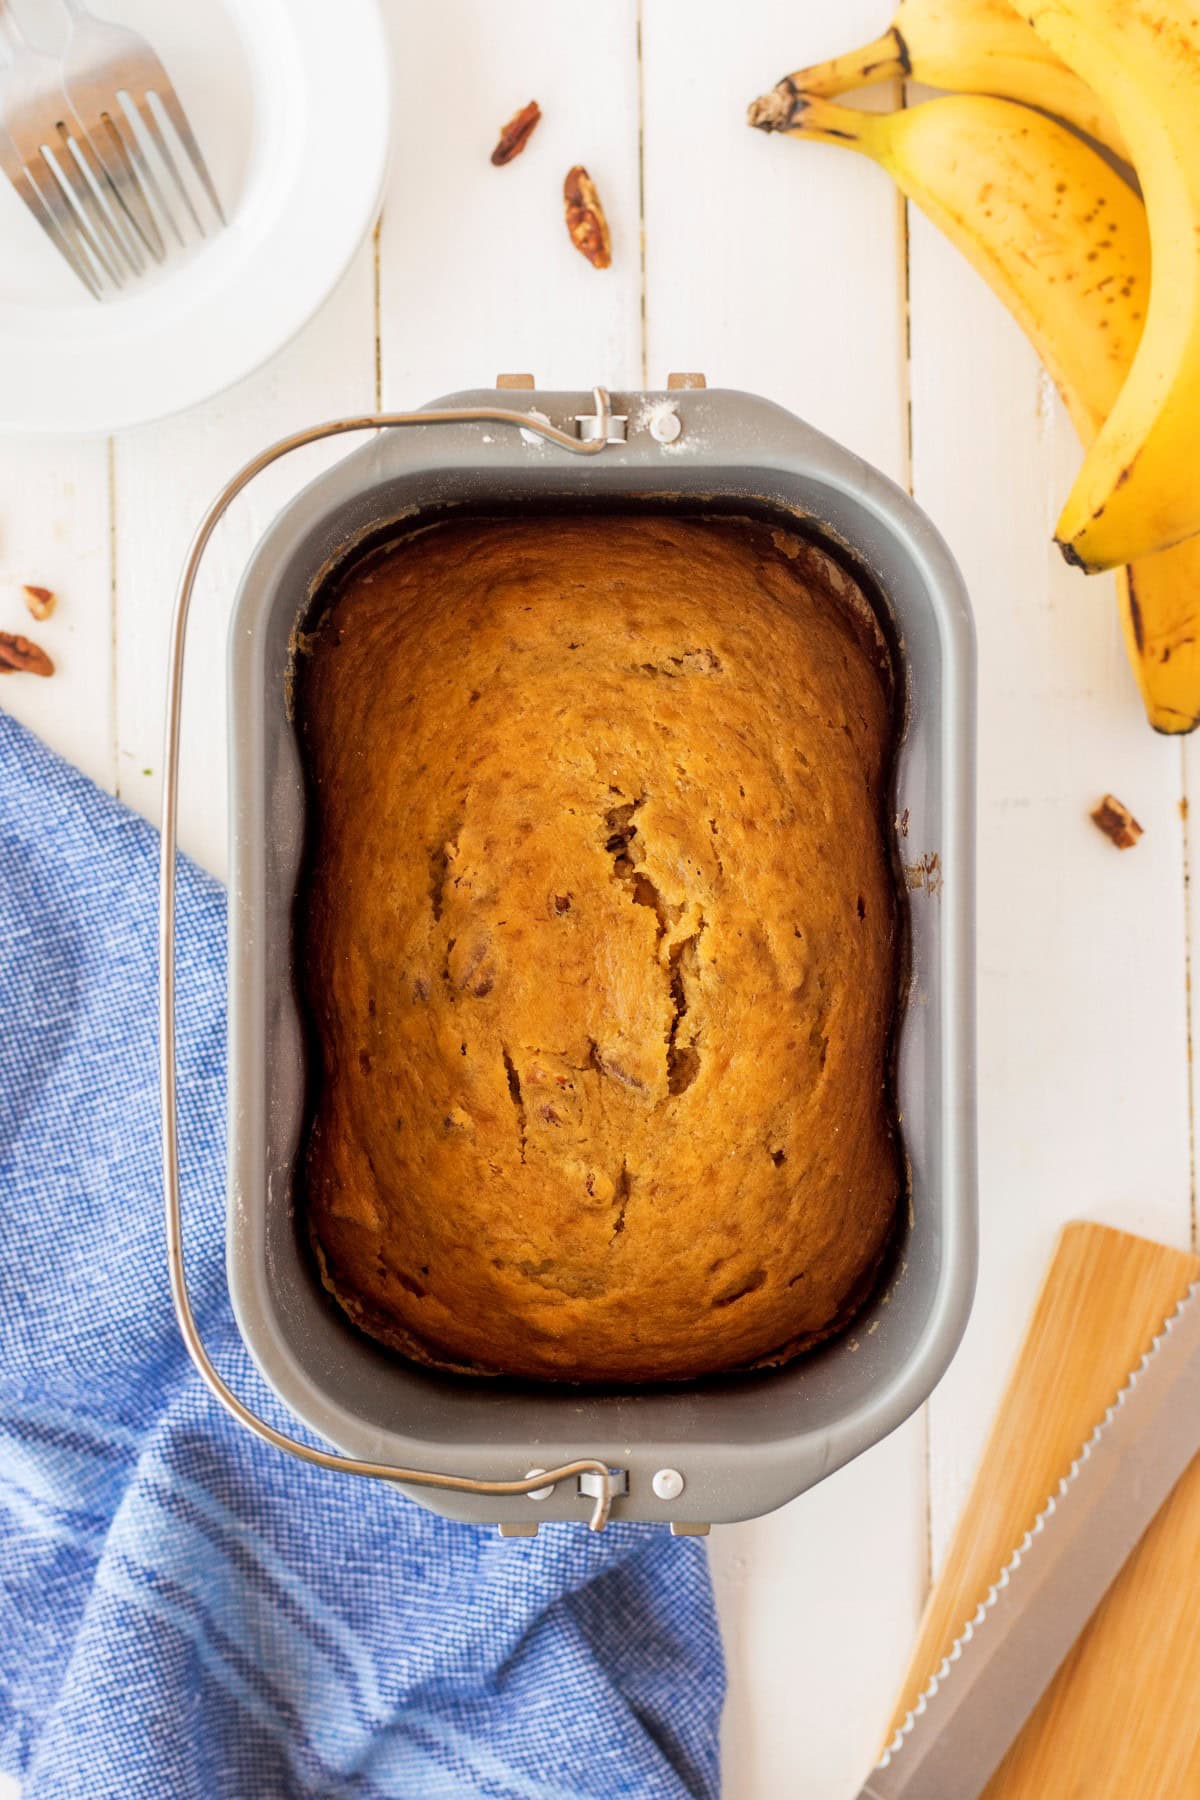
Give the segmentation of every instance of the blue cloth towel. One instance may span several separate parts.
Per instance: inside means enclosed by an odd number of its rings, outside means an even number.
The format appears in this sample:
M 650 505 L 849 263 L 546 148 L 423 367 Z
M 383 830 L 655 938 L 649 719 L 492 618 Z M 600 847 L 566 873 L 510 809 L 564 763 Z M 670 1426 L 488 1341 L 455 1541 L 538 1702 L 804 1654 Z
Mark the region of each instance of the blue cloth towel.
M 160 1210 L 154 981 L 157 837 L 0 713 L 0 1765 L 21 1776 L 25 1800 L 253 1800 L 312 1795 L 413 1800 L 714 1796 L 723 1669 L 703 1545 L 635 1525 L 544 1527 L 537 1540 L 501 1541 L 493 1529 L 451 1525 L 380 1485 L 309 1469 L 257 1442 L 230 1422 L 189 1367 L 170 1311 Z M 181 1119 L 190 1281 L 204 1334 L 226 1378 L 276 1425 L 290 1423 L 251 1365 L 233 1325 L 223 1283 L 224 899 L 221 889 L 190 866 L 182 868 L 179 918 Z

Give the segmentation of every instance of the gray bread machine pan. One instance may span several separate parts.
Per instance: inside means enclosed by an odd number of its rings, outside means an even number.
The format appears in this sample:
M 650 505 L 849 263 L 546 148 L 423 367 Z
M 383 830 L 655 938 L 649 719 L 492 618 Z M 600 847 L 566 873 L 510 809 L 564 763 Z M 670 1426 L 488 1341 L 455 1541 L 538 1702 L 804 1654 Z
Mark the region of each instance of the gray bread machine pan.
M 237 596 L 229 637 L 231 828 L 228 1269 L 240 1332 L 270 1385 L 312 1430 L 355 1458 L 506 1481 L 588 1456 L 612 1470 L 613 1518 L 660 1522 L 685 1533 L 765 1513 L 792 1499 L 893 1430 L 926 1399 L 951 1360 L 969 1314 L 976 1260 L 974 1017 L 974 634 L 964 585 L 944 542 L 912 500 L 874 469 L 778 406 L 749 394 L 690 386 L 672 391 L 614 394 L 603 453 L 582 458 L 523 431 L 485 421 L 384 431 L 311 482 L 278 516 L 256 549 Z M 898 1095 L 912 1200 L 889 1271 L 874 1299 L 841 1336 L 783 1368 L 680 1385 L 595 1389 L 449 1377 L 410 1365 L 354 1330 L 319 1285 L 294 1215 L 292 1185 L 305 1103 L 304 1043 L 292 972 L 292 920 L 304 831 L 305 788 L 289 706 L 292 637 L 325 573 L 346 553 L 390 525 L 454 507 L 539 510 L 565 505 L 671 505 L 681 510 L 773 513 L 847 557 L 883 609 L 903 666 L 908 701 L 895 778 L 896 857 L 911 899 L 911 972 L 896 1045 Z M 594 1478 L 584 1474 L 546 1492 L 499 1497 L 410 1487 L 411 1496 L 447 1515 L 527 1536 L 544 1520 L 587 1520 Z M 584 437 L 599 430 L 591 393 L 473 391 L 431 404 L 438 408 L 520 407 Z

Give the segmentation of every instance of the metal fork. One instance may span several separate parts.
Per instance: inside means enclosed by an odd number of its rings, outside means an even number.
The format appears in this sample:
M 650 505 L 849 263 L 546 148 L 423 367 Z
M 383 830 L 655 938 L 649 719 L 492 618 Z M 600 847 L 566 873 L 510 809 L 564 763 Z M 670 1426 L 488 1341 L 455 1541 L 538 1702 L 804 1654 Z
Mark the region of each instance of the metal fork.
M 160 59 L 141 35 L 93 16 L 79 0 L 63 0 L 71 19 L 69 34 L 61 61 L 31 47 L 5 0 L 0 0 L 0 167 L 78 277 L 98 299 L 146 270 L 146 253 L 158 263 L 167 254 L 159 218 L 183 246 L 184 236 L 141 141 L 138 128 L 146 134 L 200 237 L 208 233 L 185 182 L 162 122 L 169 123 L 221 225 L 226 222 L 220 199 L 189 122 Z
M 117 213 L 101 197 L 114 191 L 83 126 L 64 96 L 59 61 L 32 48 L 25 40 L 5 0 L 0 0 L 0 51 L 6 66 L 0 67 L 0 131 L 4 136 L 2 161 L 7 174 L 18 168 L 17 190 L 61 251 L 66 243 L 73 251 L 67 260 L 95 294 L 107 283 L 119 288 L 127 274 L 140 274 L 146 262 L 134 235 L 122 229 Z
M 171 126 L 222 226 L 226 222 L 220 199 L 192 128 L 161 61 L 147 40 L 138 33 L 93 16 L 81 0 L 63 0 L 70 17 L 70 32 L 62 58 L 62 80 L 67 96 L 143 236 L 163 247 L 147 198 L 154 203 L 181 245 L 183 236 L 144 153 L 130 113 L 134 115 L 150 139 L 197 231 L 203 237 L 207 231 L 183 178 L 159 118 L 158 107 Z

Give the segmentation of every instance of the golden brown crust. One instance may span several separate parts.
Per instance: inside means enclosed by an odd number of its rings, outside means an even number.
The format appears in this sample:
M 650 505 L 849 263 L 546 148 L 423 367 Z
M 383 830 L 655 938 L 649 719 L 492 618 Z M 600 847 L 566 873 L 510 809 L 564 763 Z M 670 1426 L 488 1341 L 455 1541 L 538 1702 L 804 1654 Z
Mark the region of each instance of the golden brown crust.
M 320 1066 L 303 1171 L 309 1220 L 327 1282 L 361 1328 L 408 1355 L 446 1367 L 574 1380 L 673 1380 L 784 1358 L 829 1333 L 879 1264 L 902 1187 L 886 1064 L 898 986 L 897 899 L 882 816 L 894 728 L 878 654 L 850 611 L 854 585 L 821 553 L 757 526 L 643 514 L 447 523 L 362 564 L 341 583 L 297 671 L 297 710 L 310 785 L 310 865 L 297 923 L 302 981 Z

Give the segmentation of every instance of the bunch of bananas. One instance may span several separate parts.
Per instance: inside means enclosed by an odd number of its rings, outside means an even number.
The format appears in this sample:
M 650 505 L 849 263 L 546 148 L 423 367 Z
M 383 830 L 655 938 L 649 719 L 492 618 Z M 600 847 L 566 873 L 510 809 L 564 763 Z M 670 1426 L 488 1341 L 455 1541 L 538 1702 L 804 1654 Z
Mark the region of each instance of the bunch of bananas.
M 1185 733 L 1200 723 L 1200 8 L 1196 0 L 902 0 L 889 31 L 869 46 L 786 77 L 750 107 L 751 125 L 840 144 L 870 156 L 973 262 L 1029 335 L 1061 393 L 1086 447 L 1083 464 L 1057 524 L 1056 539 L 1068 560 L 1089 572 L 1118 568 L 1125 637 L 1150 721 L 1160 732 Z M 867 114 L 835 102 L 850 89 L 905 76 L 956 92 L 892 114 Z M 1133 166 L 1140 193 L 1077 130 Z

